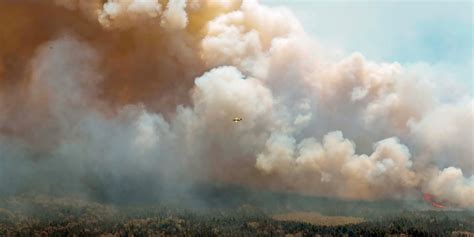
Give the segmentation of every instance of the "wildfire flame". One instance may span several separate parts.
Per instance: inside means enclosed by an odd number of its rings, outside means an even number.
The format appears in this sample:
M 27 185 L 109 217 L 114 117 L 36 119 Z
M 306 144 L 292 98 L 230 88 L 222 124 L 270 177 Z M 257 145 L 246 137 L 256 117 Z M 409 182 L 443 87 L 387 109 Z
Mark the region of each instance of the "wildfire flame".
M 436 208 L 442 209 L 447 207 L 446 206 L 440 203 L 435 201 L 436 197 L 433 195 L 428 193 L 424 193 L 423 196 L 424 201 L 425 201 L 431 205 L 432 206 Z

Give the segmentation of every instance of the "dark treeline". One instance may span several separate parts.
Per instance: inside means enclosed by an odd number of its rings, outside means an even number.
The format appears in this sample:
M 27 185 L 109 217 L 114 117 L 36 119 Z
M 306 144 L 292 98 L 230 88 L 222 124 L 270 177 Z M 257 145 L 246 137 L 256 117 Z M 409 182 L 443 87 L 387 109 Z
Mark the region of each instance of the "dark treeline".
M 283 236 L 290 234 L 297 236 L 376 236 L 399 235 L 403 234 L 413 236 L 452 236 L 454 232 L 459 236 L 467 236 L 468 232 L 474 233 L 474 217 L 472 212 L 466 211 L 405 211 L 372 218 L 363 223 L 340 226 L 321 226 L 304 223 L 287 221 L 274 221 L 266 210 L 249 205 L 241 205 L 235 208 L 183 208 L 177 203 L 141 206 L 123 206 L 111 205 L 71 198 L 51 198 L 38 196 L 36 197 L 17 197 L 0 200 L 0 236 L 98 236 L 103 235 L 118 236 Z

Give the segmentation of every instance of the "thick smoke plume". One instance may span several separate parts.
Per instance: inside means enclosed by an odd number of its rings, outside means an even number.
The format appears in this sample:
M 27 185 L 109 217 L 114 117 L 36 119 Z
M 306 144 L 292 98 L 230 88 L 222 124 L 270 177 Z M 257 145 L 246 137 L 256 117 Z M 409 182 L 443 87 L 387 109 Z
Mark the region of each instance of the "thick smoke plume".
M 375 63 L 357 53 L 341 58 L 308 37 L 295 17 L 285 8 L 270 8 L 251 0 L 236 1 L 194 0 L 44 0 L 2 0 L 0 4 L 0 142 L 0 194 L 12 194 L 35 190 L 56 193 L 78 192 L 87 195 L 101 193 L 105 198 L 144 193 L 158 197 L 172 190 L 183 190 L 197 183 L 219 183 L 340 198 L 372 200 L 390 198 L 411 198 L 425 192 L 458 207 L 474 207 L 474 182 L 473 139 L 474 99 L 468 94 L 454 97 L 443 89 L 429 65 L 403 66 L 397 63 Z M 239 124 L 231 122 L 235 116 L 244 118 Z

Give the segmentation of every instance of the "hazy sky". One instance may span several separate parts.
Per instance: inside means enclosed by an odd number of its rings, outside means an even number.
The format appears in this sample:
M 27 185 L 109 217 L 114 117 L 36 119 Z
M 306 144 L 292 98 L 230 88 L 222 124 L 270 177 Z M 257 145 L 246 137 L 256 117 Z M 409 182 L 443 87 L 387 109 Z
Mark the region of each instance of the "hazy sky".
M 447 70 L 469 86 L 472 94 L 474 94 L 474 83 L 472 78 L 473 56 L 473 1 L 361 1 L 283 0 L 262 0 L 266 5 L 277 6 L 282 5 L 290 8 L 301 21 L 307 32 L 313 35 L 325 45 L 343 49 L 348 52 L 359 51 L 369 59 L 377 61 L 397 61 L 403 64 L 410 64 L 424 62 L 441 69 Z

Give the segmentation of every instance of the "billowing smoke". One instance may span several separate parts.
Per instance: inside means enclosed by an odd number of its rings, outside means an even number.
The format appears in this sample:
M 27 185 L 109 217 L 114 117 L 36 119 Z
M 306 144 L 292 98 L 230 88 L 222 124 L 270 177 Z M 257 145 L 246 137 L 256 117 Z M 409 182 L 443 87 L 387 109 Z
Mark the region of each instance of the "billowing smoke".
M 429 66 L 403 66 L 397 63 L 375 63 L 357 53 L 341 58 L 308 37 L 295 17 L 287 9 L 265 7 L 255 1 L 175 0 L 53 0 L 45 1 L 23 0 L 0 1 L 0 163 L 0 193 L 11 194 L 34 190 L 56 193 L 77 191 L 86 195 L 94 193 L 112 197 L 146 193 L 157 197 L 171 190 L 183 190 L 197 183 L 219 183 L 340 198 L 372 200 L 390 198 L 407 198 L 426 193 L 460 207 L 474 207 L 474 178 L 473 141 L 474 99 L 469 94 L 453 97 L 441 85 Z M 242 121 L 234 124 L 233 117 L 242 117 Z

